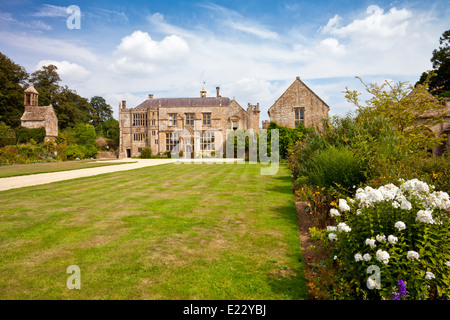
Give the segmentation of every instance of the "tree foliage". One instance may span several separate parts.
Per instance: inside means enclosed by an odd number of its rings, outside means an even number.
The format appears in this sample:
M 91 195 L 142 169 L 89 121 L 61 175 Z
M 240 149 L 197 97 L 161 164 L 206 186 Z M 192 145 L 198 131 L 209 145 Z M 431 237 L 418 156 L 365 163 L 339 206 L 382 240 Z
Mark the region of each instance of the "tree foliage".
M 0 52 L 0 113 L 3 122 L 7 125 L 14 127 L 20 126 L 20 117 L 22 116 L 24 109 L 24 104 L 23 95 L 24 87 L 28 78 L 28 74 L 24 68 L 16 64 L 6 56 Z
M 446 30 L 440 38 L 440 44 L 439 48 L 434 50 L 431 59 L 433 70 L 425 72 L 422 74 L 420 79 L 417 84 L 424 84 L 428 81 L 430 90 L 434 95 L 438 95 L 442 97 L 450 97 L 450 30 Z
M 371 115 L 379 115 L 384 117 L 391 122 L 395 130 L 403 152 L 410 153 L 420 152 L 432 149 L 443 142 L 443 137 L 436 137 L 429 128 L 443 122 L 446 110 L 441 100 L 431 95 L 428 91 L 426 85 L 418 85 L 415 87 L 409 85 L 405 82 L 400 82 L 393 84 L 387 81 L 382 84 L 366 84 L 359 78 L 366 90 L 372 97 L 363 104 L 362 104 L 359 97 L 360 93 L 356 91 L 352 91 L 347 88 L 345 92 L 347 100 L 357 106 L 359 112 L 370 112 Z

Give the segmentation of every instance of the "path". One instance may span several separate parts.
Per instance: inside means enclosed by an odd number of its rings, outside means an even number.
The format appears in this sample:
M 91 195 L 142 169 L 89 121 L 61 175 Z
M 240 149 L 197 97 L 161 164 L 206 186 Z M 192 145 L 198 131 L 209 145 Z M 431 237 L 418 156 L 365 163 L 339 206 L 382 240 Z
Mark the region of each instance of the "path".
M 85 177 L 114 172 L 130 170 L 151 166 L 174 162 L 172 159 L 118 159 L 116 160 L 112 160 L 102 161 L 102 163 L 107 162 L 130 162 L 130 163 L 107 166 L 101 167 L 87 168 L 74 170 L 44 173 L 19 176 L 12 177 L 0 178 L 0 191 L 23 187 L 45 184 L 53 182 Z
M 55 172 L 35 174 L 12 177 L 0 178 L 0 191 L 49 183 L 83 177 L 87 177 L 102 174 L 114 172 L 130 170 L 180 161 L 176 159 L 117 159 L 115 160 L 106 160 L 101 162 L 130 162 L 130 163 L 107 166 Z M 235 159 L 220 159 L 204 158 L 206 159 L 180 160 L 184 162 L 207 163 L 213 163 L 217 162 L 221 163 L 226 162 L 234 162 Z M 237 160 L 238 162 L 242 162 L 242 160 Z

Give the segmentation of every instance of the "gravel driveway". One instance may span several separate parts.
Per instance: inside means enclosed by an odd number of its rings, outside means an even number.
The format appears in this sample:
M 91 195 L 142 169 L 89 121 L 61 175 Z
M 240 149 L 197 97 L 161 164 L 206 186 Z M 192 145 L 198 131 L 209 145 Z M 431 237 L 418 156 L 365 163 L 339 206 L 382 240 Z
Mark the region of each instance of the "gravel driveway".
M 107 162 L 130 162 L 130 163 L 114 165 L 102 167 L 89 168 L 65 171 L 46 173 L 35 174 L 12 177 L 0 178 L 0 191 L 23 187 L 38 185 L 54 182 L 97 175 L 107 173 L 130 170 L 151 166 L 174 162 L 174 159 L 118 159 L 116 160 L 110 160 L 102 161 L 102 163 Z

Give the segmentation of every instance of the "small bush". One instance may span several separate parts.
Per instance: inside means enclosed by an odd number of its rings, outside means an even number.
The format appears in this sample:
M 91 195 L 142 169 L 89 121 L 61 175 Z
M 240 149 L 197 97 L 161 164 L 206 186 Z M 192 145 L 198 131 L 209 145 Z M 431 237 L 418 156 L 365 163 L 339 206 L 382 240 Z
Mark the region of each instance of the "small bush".
M 77 158 L 81 159 L 82 157 L 83 159 L 84 155 L 82 148 L 80 148 L 80 146 L 76 144 L 73 144 L 66 146 L 64 150 L 64 153 L 68 161 L 69 160 L 74 160 Z
M 147 147 L 145 148 L 143 148 L 140 155 L 140 158 L 147 159 L 151 158 L 152 157 L 152 153 L 151 148 Z
M 327 188 L 339 188 L 346 192 L 350 193 L 354 186 L 358 185 L 364 181 L 364 167 L 359 158 L 355 156 L 353 152 L 347 148 L 337 148 L 333 146 L 319 152 L 312 157 L 309 169 L 307 175 L 309 184 Z

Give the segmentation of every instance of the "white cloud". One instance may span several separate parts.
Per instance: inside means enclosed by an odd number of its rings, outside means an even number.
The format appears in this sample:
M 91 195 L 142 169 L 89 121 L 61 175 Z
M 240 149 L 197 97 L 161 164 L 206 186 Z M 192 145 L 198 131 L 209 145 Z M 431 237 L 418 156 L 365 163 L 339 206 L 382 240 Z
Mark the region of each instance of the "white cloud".
M 44 4 L 42 8 L 37 12 L 33 13 L 32 16 L 39 17 L 68 17 L 69 15 L 67 12 L 67 7 L 58 6 L 46 4 Z
M 90 76 L 90 72 L 83 67 L 75 63 L 71 63 L 67 61 L 43 60 L 36 65 L 35 70 L 41 69 L 44 66 L 50 65 L 50 64 L 54 65 L 58 68 L 57 71 L 63 81 L 77 82 L 87 80 Z
M 381 38 L 404 37 L 407 33 L 408 28 L 414 17 L 414 14 L 409 9 L 401 9 L 391 8 L 386 14 L 383 9 L 373 5 L 368 7 L 366 12 L 367 16 L 363 19 L 357 19 L 345 26 L 340 26 L 342 18 L 338 16 L 333 17 L 323 29 L 323 33 L 328 33 L 342 37 L 365 39 L 369 42 L 374 39 Z
M 148 33 L 139 30 L 134 32 L 130 35 L 123 38 L 117 49 L 116 53 L 121 56 L 111 67 L 112 70 L 121 73 L 149 73 L 153 72 L 160 67 L 169 67 L 169 65 L 178 64 L 188 56 L 189 52 L 189 45 L 182 37 L 175 35 L 166 36 L 162 41 L 154 41 Z

